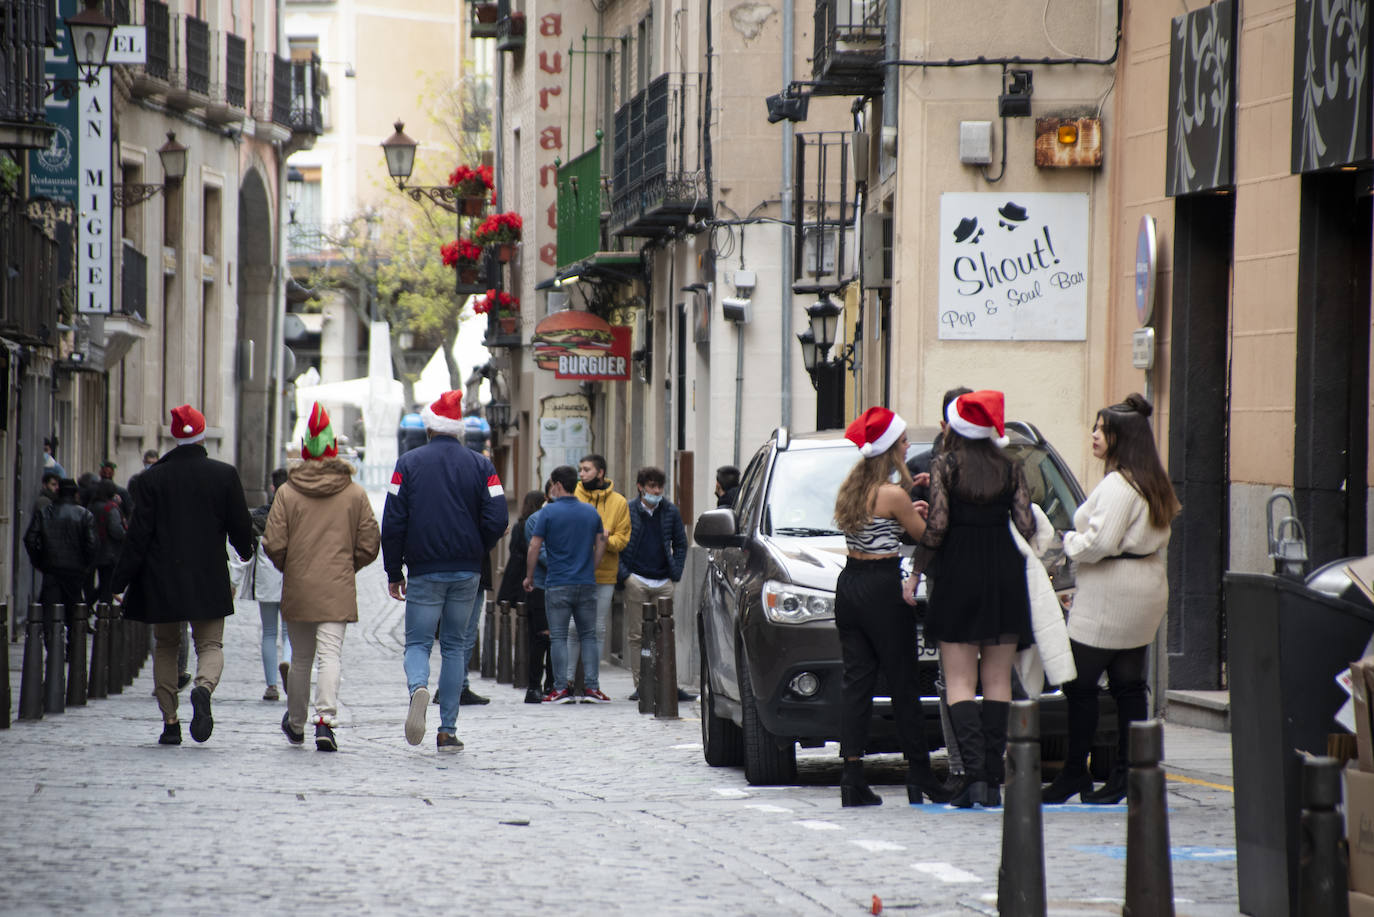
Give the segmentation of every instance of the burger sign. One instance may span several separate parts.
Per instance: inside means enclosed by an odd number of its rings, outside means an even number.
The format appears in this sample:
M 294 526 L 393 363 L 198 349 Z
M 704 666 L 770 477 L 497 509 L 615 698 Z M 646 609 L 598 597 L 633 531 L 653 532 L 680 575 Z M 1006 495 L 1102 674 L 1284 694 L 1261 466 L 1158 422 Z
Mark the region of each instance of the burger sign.
M 531 340 L 534 361 L 541 369 L 552 370 L 557 379 L 623 381 L 630 379 L 631 328 L 613 327 L 600 318 L 587 312 L 570 309 L 553 313 L 540 322 L 535 328 Z

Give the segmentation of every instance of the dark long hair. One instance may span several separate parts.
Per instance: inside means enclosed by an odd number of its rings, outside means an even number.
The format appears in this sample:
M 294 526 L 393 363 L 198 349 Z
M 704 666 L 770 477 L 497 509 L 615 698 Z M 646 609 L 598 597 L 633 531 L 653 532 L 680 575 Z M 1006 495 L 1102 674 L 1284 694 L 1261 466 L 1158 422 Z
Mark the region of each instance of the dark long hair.
M 1156 528 L 1166 528 L 1182 508 L 1160 459 L 1148 420 L 1153 411 L 1152 405 L 1140 393 L 1132 393 L 1121 403 L 1102 409 L 1097 415 L 1106 443 L 1105 464 L 1107 471 L 1119 471 L 1144 498 L 1148 505 L 1151 525 Z
M 523 529 L 523 524 L 532 514 L 540 509 L 545 503 L 545 493 L 541 490 L 532 490 L 527 492 L 523 499 L 519 519 L 520 524 Z
M 1007 490 L 1011 481 L 1012 459 L 990 439 L 970 439 L 957 432 L 952 425 L 942 432 L 941 453 L 936 461 L 943 461 L 945 468 L 953 470 L 953 478 L 945 481 L 946 490 L 966 501 L 978 504 L 989 503 Z

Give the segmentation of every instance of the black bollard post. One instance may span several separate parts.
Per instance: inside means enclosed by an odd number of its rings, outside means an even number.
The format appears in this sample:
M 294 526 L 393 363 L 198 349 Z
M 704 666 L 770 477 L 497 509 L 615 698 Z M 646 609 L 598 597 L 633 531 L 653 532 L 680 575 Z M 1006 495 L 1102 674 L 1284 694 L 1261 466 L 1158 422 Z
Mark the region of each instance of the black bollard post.
M 96 620 L 92 638 L 88 695 L 92 699 L 107 698 L 108 690 L 110 611 L 109 603 L 101 602 L 95 606 Z
M 3 655 L 0 659 L 0 702 L 3 706 L 0 710 L 0 728 L 11 728 L 11 712 L 12 696 L 10 683 L 9 655 L 11 639 L 7 603 L 0 603 L 0 631 L 3 635 L 3 641 L 0 645 L 0 651 Z
M 671 598 L 659 598 L 658 603 L 658 618 L 655 645 L 656 704 L 654 713 L 657 718 L 675 719 L 679 717 L 675 654 L 675 639 L 673 613 L 673 603 Z
M 87 623 L 88 607 L 84 602 L 68 607 L 67 625 L 71 650 L 68 666 L 66 702 L 68 706 L 84 706 L 87 702 Z
M 510 603 L 502 602 L 498 604 L 496 679 L 498 684 L 510 684 L 513 680 L 513 639 Z
M 26 634 L 21 679 L 21 687 L 19 709 L 19 720 L 42 720 L 44 709 L 43 697 L 44 629 L 41 604 L 35 602 L 31 605 L 26 625 Z
M 110 617 L 109 662 L 107 674 L 107 690 L 110 695 L 122 694 L 125 681 L 124 674 L 124 663 L 125 659 L 124 638 L 127 622 L 122 616 L 122 611 Z
M 494 678 L 496 670 L 496 607 L 493 601 L 487 600 L 485 607 L 485 617 L 482 630 L 482 646 L 480 672 L 481 678 Z
M 1302 776 L 1302 793 L 1303 809 L 1300 826 L 1299 863 L 1300 875 L 1299 913 L 1307 917 L 1346 917 L 1348 910 L 1348 857 L 1344 837 L 1344 819 L 1336 809 L 1341 800 L 1341 763 L 1333 757 L 1305 758 Z
M 654 712 L 657 698 L 655 671 L 655 657 L 657 618 L 657 609 L 653 603 L 645 602 L 641 607 L 642 622 L 641 643 L 639 665 L 639 696 L 638 709 L 641 714 L 650 714 Z
M 45 713 L 65 713 L 66 695 L 65 671 L 66 642 L 65 605 L 59 604 L 45 608 L 46 649 L 47 653 L 44 682 Z
M 1131 724 L 1129 742 L 1128 811 L 1125 902 L 1123 912 L 1126 917 L 1172 917 L 1174 911 L 1165 778 L 1165 772 L 1158 766 L 1163 756 L 1163 724 L 1156 719 Z
M 529 640 L 527 608 L 524 602 L 516 602 L 514 606 L 514 654 L 512 674 L 512 686 L 517 689 L 526 689 L 529 685 Z
M 1044 917 L 1047 911 L 1041 800 L 1041 780 L 1038 701 L 1014 701 L 1010 707 L 1002 840 L 1002 854 L 998 880 L 998 910 L 1000 917 Z

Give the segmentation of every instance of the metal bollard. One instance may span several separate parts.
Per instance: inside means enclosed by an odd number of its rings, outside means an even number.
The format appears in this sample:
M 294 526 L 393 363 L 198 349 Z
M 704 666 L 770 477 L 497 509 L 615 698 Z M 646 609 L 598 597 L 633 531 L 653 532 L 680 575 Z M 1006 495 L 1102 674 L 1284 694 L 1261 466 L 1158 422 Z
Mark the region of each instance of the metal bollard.
M 96 622 L 92 637 L 88 692 L 88 696 L 93 699 L 106 698 L 108 693 L 109 645 L 110 617 L 111 611 L 109 603 L 102 602 L 95 606 Z
M 127 622 L 122 616 L 122 609 L 119 614 L 111 617 L 108 654 L 109 660 L 107 675 L 107 686 L 108 694 L 117 695 L 122 694 L 125 681 L 124 674 L 124 663 L 125 659 L 124 638 Z
M 68 663 L 66 703 L 69 706 L 84 706 L 87 702 L 87 623 L 88 607 L 84 602 L 68 608 L 67 622 L 71 651 Z
M 45 713 L 61 713 L 65 711 L 66 694 L 65 673 L 66 639 L 65 605 L 51 605 L 52 613 L 49 617 L 45 608 L 46 657 L 44 684 Z
M 1038 701 L 1027 700 L 1012 702 L 1009 715 L 1001 863 L 998 878 L 998 913 L 1004 917 L 1043 917 L 1047 912 L 1041 797 L 1041 774 Z
M 481 637 L 482 646 L 480 670 L 480 678 L 494 678 L 496 670 L 496 607 L 494 602 L 488 599 L 485 606 L 485 615 Z
M 0 648 L 4 655 L 0 657 L 0 702 L 3 706 L 0 710 L 0 728 L 11 728 L 11 712 L 12 696 L 10 684 L 9 654 L 11 639 L 8 614 L 8 603 L 0 603 L 0 631 L 4 638 Z
M 511 611 L 509 603 L 501 602 L 498 606 L 498 616 L 496 662 L 496 680 L 498 684 L 510 684 L 513 679 L 513 641 Z
M 1299 852 L 1300 886 L 1298 912 L 1306 917 L 1344 917 L 1348 912 L 1348 854 L 1344 837 L 1345 828 L 1342 815 L 1335 810 L 1341 800 L 1341 763 L 1333 757 L 1305 758 L 1302 776 L 1302 796 L 1303 808 L 1300 825 Z
M 1159 719 L 1131 723 L 1129 741 L 1128 810 L 1125 901 L 1123 913 L 1127 917 L 1172 917 L 1174 911 L 1165 779 L 1165 773 L 1159 766 L 1163 753 L 1163 724 Z
M 675 655 L 675 639 L 673 613 L 673 603 L 671 598 L 659 598 L 658 603 L 658 618 L 655 645 L 656 704 L 655 717 L 675 719 L 679 717 Z
M 37 720 L 43 717 L 43 695 L 44 629 L 41 604 L 35 602 L 31 605 L 26 626 L 26 634 L 21 679 L 21 687 L 19 709 L 19 720 Z
M 641 606 L 642 624 L 639 666 L 639 694 L 638 709 L 641 714 L 649 714 L 654 712 L 657 695 L 654 661 L 655 657 L 657 618 L 657 609 L 653 603 L 647 602 Z
M 514 604 L 514 654 L 512 674 L 512 686 L 517 689 L 526 689 L 529 685 L 529 638 L 527 609 L 525 603 L 518 602 Z

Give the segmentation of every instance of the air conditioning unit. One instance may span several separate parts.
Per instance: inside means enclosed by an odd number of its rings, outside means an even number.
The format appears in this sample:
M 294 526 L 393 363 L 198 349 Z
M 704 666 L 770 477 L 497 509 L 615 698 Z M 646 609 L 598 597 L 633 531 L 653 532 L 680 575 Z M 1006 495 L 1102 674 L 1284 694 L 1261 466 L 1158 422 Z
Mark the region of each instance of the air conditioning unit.
M 861 282 L 863 289 L 891 288 L 893 267 L 893 225 L 891 212 L 870 212 L 864 214 L 862 223 L 863 237 L 861 256 Z

